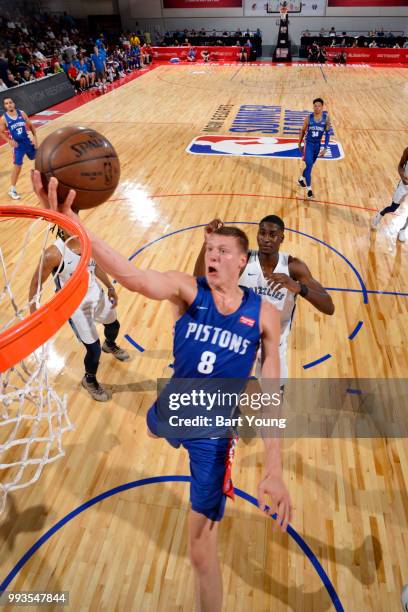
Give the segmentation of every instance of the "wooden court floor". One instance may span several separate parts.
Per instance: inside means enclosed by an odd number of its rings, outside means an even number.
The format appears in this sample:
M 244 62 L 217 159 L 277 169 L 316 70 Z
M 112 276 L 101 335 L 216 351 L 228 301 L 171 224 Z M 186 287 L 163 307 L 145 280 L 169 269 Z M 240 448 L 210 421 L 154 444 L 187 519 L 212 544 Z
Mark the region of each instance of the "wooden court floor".
M 337 310 L 332 318 L 320 314 L 306 302 L 299 303 L 290 342 L 289 367 L 292 378 L 407 378 L 408 246 L 395 241 L 407 212 L 407 205 L 385 219 L 377 233 L 370 232 L 369 220 L 390 198 L 398 180 L 397 165 L 408 138 L 406 107 L 408 96 L 408 69 L 356 67 L 211 66 L 162 66 L 40 128 L 39 141 L 56 128 L 68 124 L 84 124 L 105 133 L 117 149 L 123 167 L 120 185 L 109 203 L 82 215 L 88 225 L 127 257 L 136 253 L 134 265 L 191 272 L 202 241 L 202 225 L 215 216 L 242 223 L 256 247 L 256 222 L 268 213 L 282 216 L 287 227 L 284 250 L 305 260 L 315 277 L 330 290 Z M 189 473 L 185 453 L 146 436 L 145 415 L 155 396 L 156 378 L 170 375 L 172 333 L 169 307 L 119 289 L 120 343 L 131 352 L 131 362 L 119 364 L 103 354 L 98 378 L 112 390 L 112 400 L 105 404 L 93 403 L 81 388 L 83 351 L 67 324 L 52 340 L 52 373 L 59 391 L 68 393 L 70 416 L 77 429 L 65 436 L 66 457 L 48 467 L 35 486 L 12 493 L 0 525 L 0 581 L 34 542 L 67 513 L 98 494 L 125 483 L 147 477 Z M 297 439 L 287 439 L 282 446 L 285 475 L 295 507 L 293 527 L 310 547 L 332 582 L 345 610 L 398 610 L 401 585 L 408 582 L 408 449 L 406 439 Z M 70 610 L 171 611 L 193 609 L 193 580 L 187 556 L 186 519 L 188 508 L 188 485 L 182 482 L 162 482 L 120 492 L 79 514 L 37 551 L 9 585 L 10 590 L 70 590 Z M 244 499 L 229 503 L 220 533 L 226 611 L 321 611 L 334 609 L 328 591 L 303 551 L 288 534 L 281 534 Z M 194 137 L 201 135 L 220 105 L 232 107 L 217 133 L 227 136 L 241 105 L 280 105 L 279 136 L 283 135 L 284 110 L 307 110 L 316 96 L 324 97 L 345 156 L 341 161 L 319 161 L 313 173 L 315 201 L 306 201 L 296 183 L 302 165 L 298 159 L 190 155 L 185 149 Z M 254 496 L 262 468 L 262 443 L 239 444 L 234 469 L 234 485 Z M 1 244 L 11 261 L 15 258 L 24 224 L 14 221 L 0 226 Z M 0 191 L 6 204 L 11 151 L 0 148 Z M 37 204 L 29 186 L 29 166 L 26 162 L 19 185 L 24 204 Z M 16 292 L 22 298 L 36 263 L 33 256 L 16 283 Z M 128 333 L 144 351 L 138 350 L 123 338 Z M 330 355 L 313 367 L 303 367 Z M 242 135 L 262 136 L 260 131 Z M 360 321 L 359 332 L 350 339 Z

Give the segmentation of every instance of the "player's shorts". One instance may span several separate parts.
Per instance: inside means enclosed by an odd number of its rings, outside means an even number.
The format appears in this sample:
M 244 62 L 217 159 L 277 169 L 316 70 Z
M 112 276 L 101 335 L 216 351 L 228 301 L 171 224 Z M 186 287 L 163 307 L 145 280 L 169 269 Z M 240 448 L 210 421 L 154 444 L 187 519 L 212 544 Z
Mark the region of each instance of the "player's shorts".
M 398 204 L 400 204 L 403 199 L 408 195 L 408 185 L 405 185 L 402 180 L 398 183 L 398 184 L 396 189 L 392 197 L 392 201 Z
M 13 161 L 14 165 L 21 166 L 23 163 L 23 159 L 26 154 L 30 160 L 34 160 L 36 155 L 36 150 L 34 144 L 30 142 L 26 143 L 20 143 L 17 147 L 13 148 Z
M 233 489 L 230 474 L 231 463 L 229 462 L 232 440 L 228 438 L 186 439 L 177 439 L 166 439 L 169 444 L 176 448 L 183 446 L 188 453 L 189 457 L 191 478 L 190 491 L 190 502 L 193 510 L 205 516 L 212 521 L 219 521 L 223 518 L 227 497 L 233 497 Z M 146 418 L 148 427 L 151 433 L 157 435 L 158 419 L 156 402 L 149 410 Z
M 319 155 L 320 151 L 320 142 L 309 142 L 305 141 L 304 149 L 303 154 L 303 160 L 306 165 L 313 165 L 317 159 Z
M 91 344 L 95 342 L 99 339 L 99 334 L 95 323 L 108 324 L 113 323 L 117 318 L 117 314 L 110 301 L 107 295 L 100 287 L 96 287 L 94 291 L 89 292 L 79 307 L 70 318 L 70 323 L 78 338 L 85 344 Z

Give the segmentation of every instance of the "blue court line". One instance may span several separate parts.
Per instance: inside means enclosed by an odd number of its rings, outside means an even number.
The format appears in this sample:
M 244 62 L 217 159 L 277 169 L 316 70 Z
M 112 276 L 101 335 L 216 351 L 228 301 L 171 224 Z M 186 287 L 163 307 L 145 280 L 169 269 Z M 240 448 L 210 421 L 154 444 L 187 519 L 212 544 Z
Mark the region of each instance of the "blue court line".
M 129 334 L 125 334 L 124 338 L 138 350 L 141 352 L 144 352 L 145 350 L 142 346 L 137 343 Z
M 323 356 L 316 360 L 304 365 L 303 366 L 304 369 L 309 369 L 316 366 L 325 361 L 331 358 L 332 356 L 331 354 L 327 354 Z
M 358 389 L 347 388 L 346 391 L 346 393 L 360 395 L 362 394 L 362 390 Z
M 362 327 L 363 325 L 363 321 L 359 320 L 354 329 L 349 336 L 348 338 L 351 342 L 354 339 Z
M 408 297 L 408 292 L 400 292 L 390 291 L 374 290 L 366 289 L 367 294 L 388 295 L 393 296 L 397 296 Z M 342 288 L 332 287 L 325 287 L 326 292 L 327 291 L 352 292 L 353 293 L 362 293 L 361 289 Z
M 119 493 L 146 485 L 167 482 L 190 482 L 190 476 L 180 475 L 169 475 L 165 476 L 158 476 L 146 478 L 126 483 L 108 490 L 92 498 L 79 506 L 70 512 L 47 531 L 29 548 L 5 578 L 0 585 L 0 595 L 4 592 L 15 577 L 40 547 L 44 544 L 57 532 L 65 525 L 87 509 L 93 506 L 103 500 Z M 340 599 L 326 572 L 309 546 L 297 532 L 294 528 L 288 525 L 287 532 L 298 545 L 305 554 L 313 566 L 327 591 L 337 612 L 345 612 Z M 258 503 L 256 499 L 244 491 L 235 488 L 235 494 L 258 508 Z M 271 517 L 276 521 L 276 513 Z

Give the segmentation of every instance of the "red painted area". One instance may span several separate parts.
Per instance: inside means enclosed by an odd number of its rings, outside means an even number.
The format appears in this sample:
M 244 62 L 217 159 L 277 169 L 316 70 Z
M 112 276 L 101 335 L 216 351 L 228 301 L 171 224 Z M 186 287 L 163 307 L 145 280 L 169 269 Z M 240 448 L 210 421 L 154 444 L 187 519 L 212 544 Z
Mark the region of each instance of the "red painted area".
M 163 9 L 190 9 L 213 8 L 242 8 L 242 0 L 163 0 Z
M 375 48 L 353 48 L 325 47 L 326 54 L 328 59 L 331 60 L 340 53 L 345 52 L 348 63 L 360 63 L 391 64 L 400 64 L 404 65 L 408 64 L 408 49 Z
M 403 7 L 408 7 L 408 0 L 328 0 L 328 7 L 351 7 L 355 8 L 362 7 Z

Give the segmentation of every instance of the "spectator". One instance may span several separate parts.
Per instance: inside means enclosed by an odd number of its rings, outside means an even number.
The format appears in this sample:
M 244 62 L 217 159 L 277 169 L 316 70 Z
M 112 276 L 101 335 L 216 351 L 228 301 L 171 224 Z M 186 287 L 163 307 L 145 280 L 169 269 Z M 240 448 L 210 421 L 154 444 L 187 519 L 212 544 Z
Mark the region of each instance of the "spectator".
M 33 52 L 33 56 L 35 57 L 42 62 L 46 62 L 47 61 L 45 56 L 44 55 L 39 49 L 40 48 L 36 47 Z
M 65 71 L 63 69 L 61 66 L 58 61 L 54 63 L 53 72 L 55 74 L 57 74 Z
M 190 44 L 188 49 L 187 56 L 187 60 L 190 62 L 195 62 L 196 60 L 196 51 Z
M 204 63 L 208 63 L 210 60 L 210 54 L 208 50 L 206 49 L 204 49 L 201 53 L 202 58 L 204 62 Z
M 385 35 L 384 30 L 382 27 L 381 30 L 377 31 L 376 35 L 378 36 L 376 37 L 384 37 Z
M 5 51 L 0 51 L 0 77 L 3 82 L 8 86 L 8 80 L 7 76 L 8 70 L 8 61 L 5 55 Z
M 210 34 L 214 37 L 218 36 L 217 35 L 217 32 L 215 28 L 212 30 L 212 34 Z
M 241 46 L 237 57 L 238 61 L 245 62 L 246 62 L 248 58 L 246 46 Z
M 336 37 L 336 31 L 334 27 L 333 25 L 329 32 L 329 36 L 332 37 Z
M 308 29 L 304 31 L 303 34 L 304 37 L 310 37 L 311 35 L 309 30 Z
M 22 77 L 22 82 L 25 83 L 35 80 L 29 69 L 25 69 L 23 72 Z
M 6 84 L 5 83 L 1 77 L 0 80 L 0 92 L 4 91 L 8 89 Z
M 16 86 L 20 84 L 19 79 L 14 74 L 9 71 L 8 76 L 9 88 Z
M 141 49 L 142 61 L 143 64 L 148 65 L 152 62 L 152 50 L 151 46 L 145 43 L 142 47 Z
M 408 48 L 408 40 L 404 42 L 403 47 L 404 49 Z
M 326 36 L 326 32 L 324 28 L 325 27 L 322 27 L 319 33 L 320 37 L 324 37 Z
M 188 38 L 185 38 L 183 44 L 182 42 L 182 46 L 187 47 L 191 46 Z
M 46 76 L 42 65 L 37 61 L 35 61 L 33 67 L 34 71 L 34 75 L 36 79 L 39 78 Z
M 324 48 L 322 46 L 319 50 L 318 57 L 318 62 L 321 63 L 326 63 L 327 59 L 326 53 Z
M 370 48 L 377 48 L 377 44 L 375 40 L 373 40 L 369 45 Z
M 130 38 L 130 42 L 132 46 L 139 45 L 140 47 L 140 40 L 138 36 L 137 36 L 133 33 Z
M 399 44 L 398 45 L 398 41 L 393 47 L 394 49 L 398 49 L 401 48 Z
M 204 27 L 202 27 L 199 32 L 199 34 L 201 37 L 205 37 L 206 35 L 206 31 Z
M 234 36 L 237 36 L 238 38 L 242 37 L 242 33 L 240 29 L 241 28 L 237 28 L 236 32 L 235 32 Z

